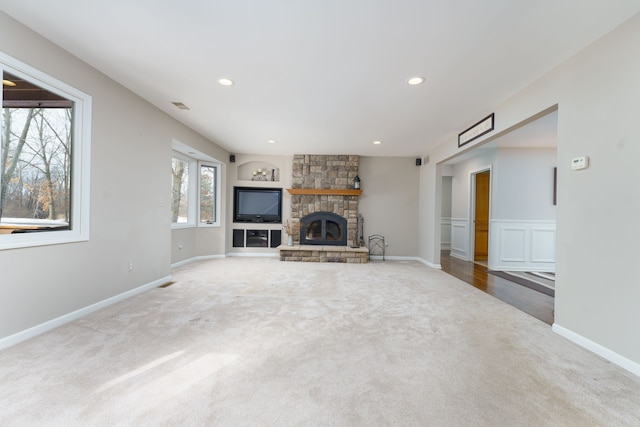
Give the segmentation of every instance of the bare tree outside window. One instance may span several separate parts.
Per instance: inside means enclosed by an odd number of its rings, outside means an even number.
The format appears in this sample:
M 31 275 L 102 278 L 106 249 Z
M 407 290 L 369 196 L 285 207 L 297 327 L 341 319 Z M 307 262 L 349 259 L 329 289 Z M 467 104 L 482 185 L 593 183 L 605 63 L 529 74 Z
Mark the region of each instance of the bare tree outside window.
M 171 205 L 172 223 L 187 223 L 189 218 L 188 211 L 188 188 L 189 166 L 188 162 L 173 157 L 172 162 L 172 182 Z
M 0 224 L 18 227 L 43 230 L 69 227 L 71 219 L 71 162 L 73 102 L 10 74 L 5 72 L 3 78 L 2 139 L 0 145 Z
M 215 192 L 216 186 L 216 166 L 202 165 L 200 167 L 200 223 L 209 224 L 215 223 L 216 219 L 216 196 Z

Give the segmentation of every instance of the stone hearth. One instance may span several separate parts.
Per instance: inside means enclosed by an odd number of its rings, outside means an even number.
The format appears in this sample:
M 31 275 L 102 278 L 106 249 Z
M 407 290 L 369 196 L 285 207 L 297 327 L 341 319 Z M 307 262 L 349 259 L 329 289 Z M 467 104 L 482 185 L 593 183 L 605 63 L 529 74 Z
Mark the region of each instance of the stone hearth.
M 333 246 L 303 245 L 293 246 L 279 245 L 280 261 L 320 262 L 358 263 L 368 263 L 369 250 L 365 247 L 352 248 L 347 246 Z

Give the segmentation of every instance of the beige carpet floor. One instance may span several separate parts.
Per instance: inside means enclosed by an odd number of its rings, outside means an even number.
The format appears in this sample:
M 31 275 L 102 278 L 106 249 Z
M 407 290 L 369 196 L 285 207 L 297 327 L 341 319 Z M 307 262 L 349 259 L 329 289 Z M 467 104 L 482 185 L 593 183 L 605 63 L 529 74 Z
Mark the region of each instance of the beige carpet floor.
M 190 264 L 174 271 L 175 284 L 139 295 L 0 352 L 0 426 L 9 426 L 397 426 L 640 426 L 640 379 L 552 333 L 548 325 L 444 273 L 413 262 L 374 262 L 367 265 L 286 263 L 273 259 L 232 258 Z

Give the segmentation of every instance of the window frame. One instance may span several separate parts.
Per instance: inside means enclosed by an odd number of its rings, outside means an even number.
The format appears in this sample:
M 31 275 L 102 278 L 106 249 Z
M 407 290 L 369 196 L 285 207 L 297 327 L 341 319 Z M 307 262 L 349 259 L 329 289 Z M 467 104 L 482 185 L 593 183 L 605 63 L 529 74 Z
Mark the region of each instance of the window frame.
M 87 241 L 90 237 L 90 181 L 92 97 L 85 93 L 43 72 L 0 51 L 0 75 L 5 71 L 25 79 L 51 92 L 71 100 L 74 104 L 73 115 L 71 170 L 71 188 L 70 229 L 34 233 L 0 234 L 0 250 L 51 245 Z M 2 95 L 0 91 L 0 104 L 2 100 Z
M 198 161 L 198 184 L 197 188 L 200 189 L 202 176 L 201 171 L 202 166 L 215 168 L 214 181 L 214 185 L 215 221 L 211 223 L 201 223 L 201 212 L 200 205 L 201 207 L 200 193 L 198 190 L 198 198 L 197 202 L 198 207 L 197 211 L 198 215 L 197 222 L 197 227 L 220 227 L 220 204 L 221 200 L 220 193 L 221 164 L 216 162 L 206 161 Z
M 200 228 L 221 227 L 221 213 L 222 163 L 215 159 L 185 145 L 174 139 L 171 159 L 175 158 L 189 163 L 189 185 L 187 190 L 189 199 L 188 206 L 188 219 L 187 223 L 175 223 L 171 222 L 171 229 Z M 216 220 L 210 224 L 200 222 L 201 215 L 200 208 L 200 195 L 201 175 L 200 171 L 202 166 L 215 167 L 215 214 Z M 186 151 L 199 157 L 198 159 L 182 152 Z
M 199 177 L 196 175 L 198 170 L 197 161 L 181 153 L 174 151 L 172 154 L 172 160 L 177 159 L 187 163 L 188 167 L 188 178 L 187 191 L 186 191 L 188 199 L 187 204 L 187 223 L 177 223 L 172 222 L 171 225 L 173 229 L 188 228 L 196 226 L 197 222 L 197 217 L 196 213 L 199 196 L 196 192 L 197 188 L 193 184 L 193 182 L 199 182 Z

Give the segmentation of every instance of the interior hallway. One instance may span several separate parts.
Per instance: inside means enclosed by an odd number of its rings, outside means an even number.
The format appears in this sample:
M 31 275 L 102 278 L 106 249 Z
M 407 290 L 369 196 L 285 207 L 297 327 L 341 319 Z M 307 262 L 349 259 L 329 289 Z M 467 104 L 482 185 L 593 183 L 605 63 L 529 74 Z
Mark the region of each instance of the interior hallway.
M 554 298 L 505 279 L 489 274 L 486 266 L 449 256 L 449 251 L 441 251 L 441 266 L 443 271 L 493 296 L 550 325 L 554 323 Z

